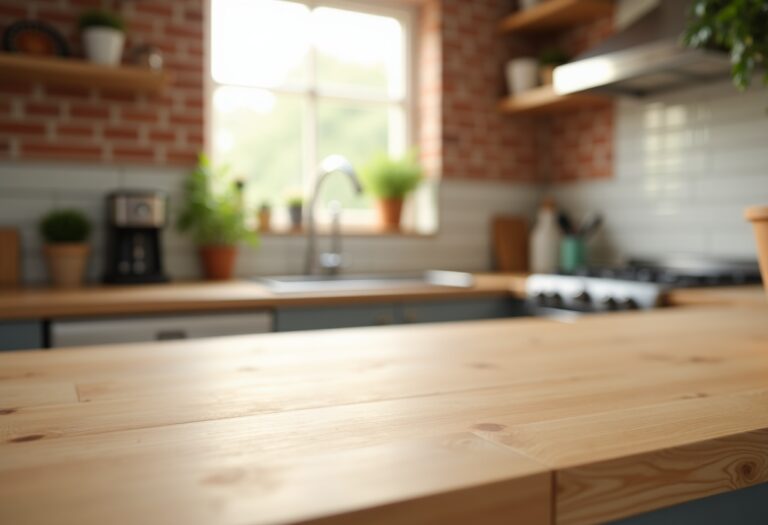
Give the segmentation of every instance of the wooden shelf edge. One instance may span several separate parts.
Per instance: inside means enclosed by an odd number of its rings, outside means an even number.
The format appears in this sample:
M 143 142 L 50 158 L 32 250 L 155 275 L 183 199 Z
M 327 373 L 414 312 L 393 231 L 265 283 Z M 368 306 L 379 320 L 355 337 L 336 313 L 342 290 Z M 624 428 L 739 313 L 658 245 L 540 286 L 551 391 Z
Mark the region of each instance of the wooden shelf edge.
M 613 0 L 544 0 L 539 4 L 532 8 L 510 14 L 499 23 L 499 32 L 506 33 L 514 31 L 527 32 L 547 32 L 567 28 L 611 14 L 615 7 Z
M 101 88 L 109 91 L 158 93 L 170 82 L 171 77 L 167 72 L 151 70 L 136 66 L 105 66 L 81 60 L 55 57 L 43 57 L 9 53 L 0 53 L 0 77 L 11 80 L 35 81 L 53 85 L 81 86 L 91 88 Z
M 607 104 L 612 100 L 608 97 L 586 93 L 566 95 L 560 95 L 555 92 L 552 86 L 542 86 L 521 94 L 505 98 L 499 102 L 499 110 L 503 113 L 510 115 L 555 113 Z

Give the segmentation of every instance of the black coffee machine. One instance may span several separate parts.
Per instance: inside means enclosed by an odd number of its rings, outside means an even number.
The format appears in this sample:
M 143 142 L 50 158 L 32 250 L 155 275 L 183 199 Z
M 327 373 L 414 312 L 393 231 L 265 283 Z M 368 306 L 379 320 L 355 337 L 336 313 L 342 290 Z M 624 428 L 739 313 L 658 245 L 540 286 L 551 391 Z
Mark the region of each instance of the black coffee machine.
M 161 192 L 151 191 L 125 190 L 112 193 L 107 196 L 107 219 L 106 266 L 104 282 L 114 284 L 134 284 L 167 282 L 168 279 L 164 272 L 161 241 L 161 232 L 167 221 L 167 197 Z

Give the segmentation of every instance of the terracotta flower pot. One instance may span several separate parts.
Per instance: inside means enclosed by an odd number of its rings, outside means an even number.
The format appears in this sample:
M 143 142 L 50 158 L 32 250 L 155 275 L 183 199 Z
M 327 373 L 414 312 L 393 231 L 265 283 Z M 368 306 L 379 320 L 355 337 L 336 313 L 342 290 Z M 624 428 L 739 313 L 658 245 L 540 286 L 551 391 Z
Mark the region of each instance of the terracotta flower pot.
M 403 198 L 389 198 L 387 199 L 378 199 L 377 204 L 381 225 L 386 230 L 399 230 L 403 204 Z
M 89 252 L 89 246 L 84 243 L 57 243 L 44 245 L 44 253 L 51 283 L 56 288 L 76 288 L 82 286 Z
M 263 232 L 267 232 L 271 230 L 271 209 L 265 208 L 259 210 L 258 215 L 258 227 L 259 231 Z
M 763 283 L 765 289 L 768 294 L 768 206 L 757 206 L 748 208 L 745 212 L 746 218 L 752 222 L 755 235 Z
M 208 280 L 229 280 L 233 278 L 235 264 L 237 253 L 237 247 L 229 245 L 209 245 L 199 247 L 199 252 L 205 278 Z

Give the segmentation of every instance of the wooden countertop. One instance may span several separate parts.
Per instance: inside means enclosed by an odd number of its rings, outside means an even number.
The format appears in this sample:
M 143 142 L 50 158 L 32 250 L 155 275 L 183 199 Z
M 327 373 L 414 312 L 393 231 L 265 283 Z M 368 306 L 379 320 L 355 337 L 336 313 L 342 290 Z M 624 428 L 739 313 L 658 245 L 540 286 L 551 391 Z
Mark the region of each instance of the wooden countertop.
M 376 290 L 289 294 L 278 295 L 271 292 L 264 286 L 254 281 L 241 280 L 224 282 L 183 282 L 154 285 L 122 286 L 95 286 L 74 290 L 55 290 L 46 288 L 0 291 L 0 319 L 23 319 L 92 316 L 127 315 L 215 310 L 235 310 L 265 308 L 280 306 L 298 306 L 382 302 L 405 300 L 482 297 L 505 295 L 510 293 L 523 294 L 525 285 L 526 274 L 475 274 L 475 285 L 471 288 L 460 288 L 425 286 L 402 287 Z
M 743 286 L 732 286 L 700 288 L 684 288 L 673 290 L 667 293 L 667 303 L 674 306 L 713 305 L 756 306 L 760 307 L 768 305 L 768 296 L 761 285 L 745 285 Z
M 768 480 L 768 307 L 686 307 L 637 313 L 585 316 L 572 323 L 536 318 L 258 335 L 191 341 L 10 353 L 0 358 L 0 523 L 28 524 L 219 523 L 423 523 L 427 518 L 442 523 L 586 524 L 614 519 Z
M 220 310 L 240 310 L 264 308 L 421 300 L 453 299 L 510 295 L 524 298 L 527 273 L 487 273 L 475 275 L 475 285 L 471 288 L 458 288 L 419 286 L 363 291 L 350 291 L 277 295 L 255 281 L 240 280 L 224 282 L 183 282 L 154 285 L 124 286 L 95 286 L 74 290 L 56 290 L 45 288 L 0 291 L 0 320 L 153 314 Z M 673 290 L 668 294 L 667 303 L 674 306 L 697 305 L 764 305 L 768 300 L 760 286 L 727 287 Z

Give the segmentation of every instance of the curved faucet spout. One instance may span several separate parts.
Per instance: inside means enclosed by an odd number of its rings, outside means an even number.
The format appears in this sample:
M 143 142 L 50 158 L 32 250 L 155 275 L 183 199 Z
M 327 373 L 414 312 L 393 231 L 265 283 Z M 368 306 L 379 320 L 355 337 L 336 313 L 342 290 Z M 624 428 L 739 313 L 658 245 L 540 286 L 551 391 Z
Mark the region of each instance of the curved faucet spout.
M 357 174 L 352 165 L 347 159 L 340 155 L 332 155 L 325 158 L 320 164 L 319 171 L 308 202 L 307 213 L 307 242 L 304 273 L 308 275 L 314 274 L 317 269 L 316 236 L 316 227 L 314 213 L 316 202 L 319 196 L 321 187 L 329 175 L 338 172 L 346 174 L 357 194 L 361 194 L 363 189 Z M 334 224 L 332 235 L 339 237 L 338 224 Z M 337 238 L 332 244 L 336 246 L 340 245 Z M 341 261 L 341 254 L 335 254 L 339 256 L 333 259 Z M 337 267 L 330 270 L 338 270 Z
M 333 173 L 338 172 L 344 173 L 348 177 L 356 192 L 360 194 L 363 190 L 356 172 L 351 163 L 344 157 L 340 155 L 330 155 L 321 162 L 320 168 L 313 193 L 311 198 L 316 198 L 319 192 L 319 187 L 327 176 Z

